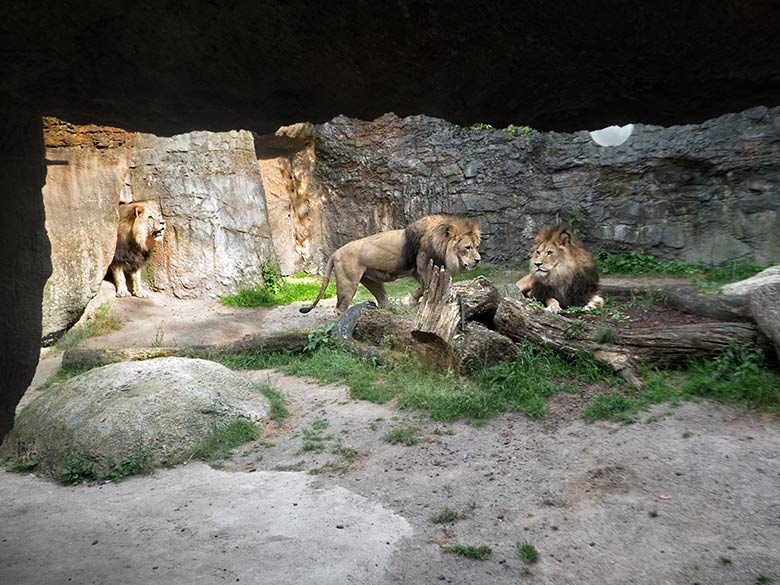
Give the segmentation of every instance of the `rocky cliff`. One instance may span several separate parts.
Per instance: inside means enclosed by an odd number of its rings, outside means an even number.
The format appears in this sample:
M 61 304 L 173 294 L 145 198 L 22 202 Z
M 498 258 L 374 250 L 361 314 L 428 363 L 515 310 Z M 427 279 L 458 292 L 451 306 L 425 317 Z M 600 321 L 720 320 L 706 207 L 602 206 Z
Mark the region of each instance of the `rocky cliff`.
M 315 173 L 321 196 L 324 248 L 328 252 L 356 236 L 403 225 L 428 212 L 462 213 L 479 218 L 484 232 L 483 259 L 495 262 L 524 256 L 538 227 L 558 215 L 575 223 L 594 250 L 624 251 L 643 250 L 665 260 L 718 263 L 739 258 L 764 263 L 780 259 L 780 108 L 759 108 L 727 115 L 693 126 L 660 127 L 637 124 L 629 141 L 618 147 L 600 147 L 586 133 L 543 133 L 524 128 L 491 129 L 459 127 L 438 119 L 421 116 L 401 118 L 388 114 L 368 123 L 340 117 L 317 127 Z

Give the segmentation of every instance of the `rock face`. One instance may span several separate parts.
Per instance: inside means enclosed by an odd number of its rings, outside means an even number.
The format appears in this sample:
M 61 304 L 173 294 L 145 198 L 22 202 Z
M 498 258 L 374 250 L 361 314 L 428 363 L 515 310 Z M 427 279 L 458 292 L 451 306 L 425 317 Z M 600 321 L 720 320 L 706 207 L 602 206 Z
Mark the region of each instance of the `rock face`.
M 196 132 L 164 139 L 144 133 L 138 136 L 130 167 L 131 186 L 135 199 L 159 199 L 168 225 L 164 242 L 155 252 L 155 258 L 146 274 L 152 288 L 167 291 L 180 298 L 214 296 L 236 293 L 238 288 L 262 283 L 261 272 L 264 263 L 275 260 L 260 170 L 255 156 L 252 134 L 246 131 L 231 131 L 222 133 Z
M 752 277 L 741 281 L 732 283 L 725 285 L 720 289 L 723 294 L 737 295 L 749 294 L 766 285 L 775 284 L 780 284 L 780 266 L 773 266 L 766 269 Z
M 339 117 L 316 128 L 316 177 L 320 188 L 324 248 L 328 253 L 347 241 L 377 231 L 399 227 L 429 212 L 458 212 L 479 218 L 483 232 L 482 259 L 493 262 L 525 257 L 538 227 L 559 215 L 580 229 L 592 250 L 644 251 L 666 260 L 715 263 L 741 258 L 764 264 L 780 257 L 780 108 L 757 108 L 738 114 L 729 114 L 697 126 L 663 128 L 637 124 L 629 140 L 619 147 L 598 147 L 585 131 L 572 134 L 546 133 L 516 129 L 501 130 L 460 128 L 441 120 L 418 116 L 401 119 L 389 113 L 369 123 Z
M 204 360 L 172 357 L 103 366 L 54 386 L 31 403 L 21 412 L 11 433 L 3 444 L 3 457 L 39 459 L 40 471 L 56 476 L 68 458 L 78 457 L 91 461 L 98 475 L 125 457 L 146 459 L 151 463 L 180 458 L 207 436 L 213 428 L 240 417 L 258 423 L 268 415 L 268 401 L 249 381 L 218 364 Z
M 146 199 L 160 201 L 168 227 L 163 245 L 159 246 L 143 273 L 147 285 L 154 290 L 164 290 L 180 298 L 234 294 L 240 287 L 262 283 L 261 268 L 267 262 L 275 262 L 262 181 L 251 134 L 245 130 L 221 133 L 199 132 L 167 138 L 125 132 L 111 127 L 77 126 L 47 117 L 44 132 L 49 163 L 44 191 L 48 233 L 52 243 L 53 272 L 44 289 L 43 341 L 53 341 L 78 320 L 106 274 L 114 252 L 118 219 L 117 202 Z
M 47 174 L 43 194 L 46 211 L 46 227 L 52 246 L 52 273 L 44 289 L 42 334 L 44 343 L 55 340 L 79 319 L 86 305 L 95 295 L 114 254 L 118 217 L 116 206 L 119 200 L 131 200 L 129 169 L 131 153 L 135 135 L 118 129 L 94 126 L 78 127 L 53 118 L 43 120 L 47 160 Z

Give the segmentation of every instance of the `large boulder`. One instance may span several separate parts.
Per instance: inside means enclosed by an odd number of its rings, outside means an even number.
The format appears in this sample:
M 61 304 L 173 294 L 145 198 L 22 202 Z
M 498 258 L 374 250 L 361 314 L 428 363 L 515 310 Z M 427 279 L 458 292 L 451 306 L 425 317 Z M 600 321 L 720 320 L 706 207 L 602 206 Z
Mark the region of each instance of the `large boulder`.
M 747 279 L 725 285 L 721 289 L 722 294 L 736 295 L 749 294 L 766 285 L 775 284 L 780 283 L 780 265 L 770 267 L 755 275 Z
M 23 461 L 36 460 L 41 473 L 57 477 L 68 462 L 76 459 L 91 462 L 97 477 L 125 458 L 141 460 L 148 466 L 164 462 L 173 463 L 185 456 L 217 427 L 227 424 L 238 418 L 260 423 L 269 412 L 268 401 L 249 381 L 219 364 L 205 360 L 173 357 L 113 364 L 94 369 L 51 388 L 28 405 L 18 416 L 13 429 L 0 449 L 0 456 Z

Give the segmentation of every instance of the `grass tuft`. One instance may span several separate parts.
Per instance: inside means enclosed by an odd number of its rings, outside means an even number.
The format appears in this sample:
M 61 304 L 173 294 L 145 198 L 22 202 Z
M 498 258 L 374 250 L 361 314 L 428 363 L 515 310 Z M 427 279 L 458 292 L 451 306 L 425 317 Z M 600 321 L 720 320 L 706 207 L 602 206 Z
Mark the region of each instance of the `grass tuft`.
M 208 436 L 203 439 L 190 453 L 190 457 L 212 463 L 226 459 L 231 455 L 233 448 L 258 438 L 258 429 L 251 421 L 241 418 L 237 418 L 226 424 L 215 424 Z
M 407 427 L 400 427 L 386 433 L 384 438 L 388 443 L 395 444 L 401 444 L 409 446 L 417 444 L 419 440 L 414 430 Z
M 529 564 L 536 563 L 539 558 L 539 554 L 536 548 L 531 544 L 526 541 L 516 543 L 517 551 L 519 556 L 524 562 Z
M 478 546 L 457 544 L 444 547 L 444 552 L 451 553 L 477 560 L 486 560 L 492 553 L 492 547 L 485 545 Z

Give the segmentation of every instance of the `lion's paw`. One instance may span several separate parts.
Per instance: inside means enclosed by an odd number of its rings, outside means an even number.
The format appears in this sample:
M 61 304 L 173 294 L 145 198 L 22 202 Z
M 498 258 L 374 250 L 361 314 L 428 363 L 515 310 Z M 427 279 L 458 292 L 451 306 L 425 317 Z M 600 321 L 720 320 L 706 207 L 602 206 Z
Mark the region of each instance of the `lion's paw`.
M 544 311 L 550 313 L 554 314 L 558 314 L 561 312 L 561 308 L 557 306 L 549 306 L 544 309 Z
M 137 292 L 133 292 L 133 296 L 134 296 L 137 298 L 147 298 L 148 296 L 148 294 L 144 291 L 139 291 Z
M 130 294 L 128 290 L 118 290 L 115 296 L 118 298 L 122 298 L 130 296 Z

